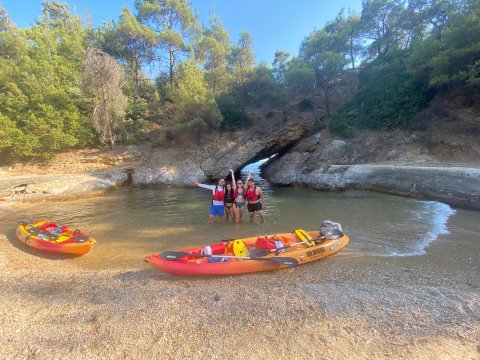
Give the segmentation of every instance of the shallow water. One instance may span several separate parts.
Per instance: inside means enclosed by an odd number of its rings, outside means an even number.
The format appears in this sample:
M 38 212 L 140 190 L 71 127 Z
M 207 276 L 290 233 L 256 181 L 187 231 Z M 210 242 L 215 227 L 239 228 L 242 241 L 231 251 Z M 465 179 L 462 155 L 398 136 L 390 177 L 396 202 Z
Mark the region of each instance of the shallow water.
M 169 249 L 178 249 L 212 243 L 225 239 L 263 235 L 279 232 L 289 232 L 296 228 L 318 230 L 322 221 L 327 219 L 340 222 L 351 239 L 350 245 L 341 253 L 351 257 L 362 256 L 420 256 L 426 253 L 430 244 L 441 237 L 461 241 L 466 238 L 479 238 L 478 212 L 454 209 L 443 203 L 432 201 L 421 201 L 371 192 L 350 191 L 344 192 L 322 192 L 300 187 L 272 187 L 258 176 L 258 167 L 245 168 L 244 173 L 252 168 L 258 186 L 263 187 L 266 197 L 266 224 L 248 224 L 248 213 L 244 214 L 242 225 L 229 222 L 208 224 L 207 219 L 211 196 L 208 190 L 197 188 L 122 188 L 98 197 L 69 201 L 40 203 L 25 210 L 13 210 L 3 215 L 0 221 L 0 231 L 7 234 L 10 239 L 14 238 L 14 229 L 19 219 L 52 219 L 56 222 L 78 228 L 97 239 L 97 244 L 89 255 L 71 260 L 82 266 L 101 269 L 122 268 L 134 268 L 142 266 L 141 260 L 147 255 Z M 10 240 L 20 248 L 25 245 Z

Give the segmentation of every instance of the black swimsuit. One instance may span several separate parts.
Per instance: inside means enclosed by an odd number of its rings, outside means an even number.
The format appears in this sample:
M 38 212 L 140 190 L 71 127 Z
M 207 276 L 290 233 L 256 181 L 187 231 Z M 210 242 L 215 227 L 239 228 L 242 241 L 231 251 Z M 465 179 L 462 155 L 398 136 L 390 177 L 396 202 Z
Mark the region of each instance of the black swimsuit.
M 230 191 L 226 190 L 224 199 L 225 207 L 227 207 L 229 209 L 233 206 L 234 198 L 234 191 L 232 188 Z M 227 206 L 227 203 L 231 205 L 229 206 Z

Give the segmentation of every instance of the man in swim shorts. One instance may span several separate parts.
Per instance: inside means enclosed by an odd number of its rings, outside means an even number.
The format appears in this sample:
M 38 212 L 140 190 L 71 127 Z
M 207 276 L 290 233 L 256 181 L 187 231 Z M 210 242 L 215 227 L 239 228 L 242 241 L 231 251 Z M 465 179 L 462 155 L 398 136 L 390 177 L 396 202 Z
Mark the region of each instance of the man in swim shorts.
M 222 221 L 225 213 L 224 209 L 225 187 L 224 188 L 225 182 L 224 178 L 220 178 L 217 185 L 212 185 L 200 184 L 197 179 L 194 182 L 195 186 L 211 190 L 213 194 L 212 199 L 212 203 L 210 209 L 208 222 L 213 223 L 216 217 L 218 221 Z
M 250 222 L 253 222 L 256 213 L 260 218 L 260 223 L 264 223 L 265 219 L 264 218 L 264 214 L 263 210 L 265 206 L 265 201 L 264 197 L 263 192 L 260 187 L 255 186 L 255 181 L 251 178 L 248 182 L 245 197 L 247 199 L 248 203 L 247 207 L 249 212 Z

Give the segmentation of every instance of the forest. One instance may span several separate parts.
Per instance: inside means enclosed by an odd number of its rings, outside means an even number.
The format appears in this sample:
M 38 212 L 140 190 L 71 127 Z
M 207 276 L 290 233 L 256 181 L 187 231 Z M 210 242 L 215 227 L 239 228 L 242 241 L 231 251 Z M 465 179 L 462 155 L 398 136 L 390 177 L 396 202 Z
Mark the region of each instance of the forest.
M 426 106 L 436 93 L 454 86 L 462 86 L 478 93 L 480 86 L 480 0 L 364 0 L 360 13 L 343 10 L 332 20 L 305 36 L 297 56 L 278 49 L 271 64 L 257 63 L 253 51 L 253 36 L 246 31 L 239 34 L 238 41 L 232 42 L 219 17 L 212 13 L 208 24 L 200 24 L 198 13 L 187 0 L 136 0 L 133 12 L 125 7 L 116 19 L 96 27 L 72 12 L 68 4 L 58 1 L 43 1 L 42 14 L 30 28 L 20 29 L 12 22 L 6 9 L 0 8 L 0 162 L 9 163 L 30 159 L 47 161 L 60 151 L 87 146 L 112 146 L 145 141 L 143 129 L 149 123 L 160 124 L 165 130 L 165 136 L 155 141 L 158 147 L 184 133 L 190 133 L 197 138 L 207 132 L 222 132 L 247 127 L 252 123 L 247 110 L 265 105 L 281 109 L 294 98 L 306 109 L 315 107 L 314 95 L 323 94 L 327 115 L 327 125 L 339 136 L 354 136 L 356 131 L 370 128 L 387 129 L 411 125 L 413 115 Z M 330 108 L 330 90 L 345 72 L 359 71 L 360 84 L 353 98 L 334 114 Z

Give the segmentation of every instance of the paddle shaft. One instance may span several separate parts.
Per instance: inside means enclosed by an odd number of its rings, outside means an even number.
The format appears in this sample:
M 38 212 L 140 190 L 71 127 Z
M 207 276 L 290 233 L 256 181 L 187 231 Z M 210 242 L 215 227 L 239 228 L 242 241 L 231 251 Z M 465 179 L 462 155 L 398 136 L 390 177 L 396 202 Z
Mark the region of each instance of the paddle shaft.
M 305 241 L 302 242 L 291 244 L 284 245 L 283 247 L 275 249 L 269 250 L 272 252 L 278 251 L 281 250 L 292 247 L 304 244 L 307 244 L 307 241 Z M 325 239 L 325 236 L 321 236 L 321 237 L 314 238 L 309 240 L 308 241 L 314 241 L 314 242 L 321 239 Z
M 170 260 L 177 260 L 185 257 L 214 258 L 240 259 L 248 260 L 252 260 L 271 261 L 283 264 L 289 266 L 297 266 L 298 262 L 296 259 L 288 257 L 274 257 L 266 258 L 262 257 L 244 256 L 219 255 L 211 255 L 193 254 L 185 252 L 166 251 L 160 254 L 161 257 Z

